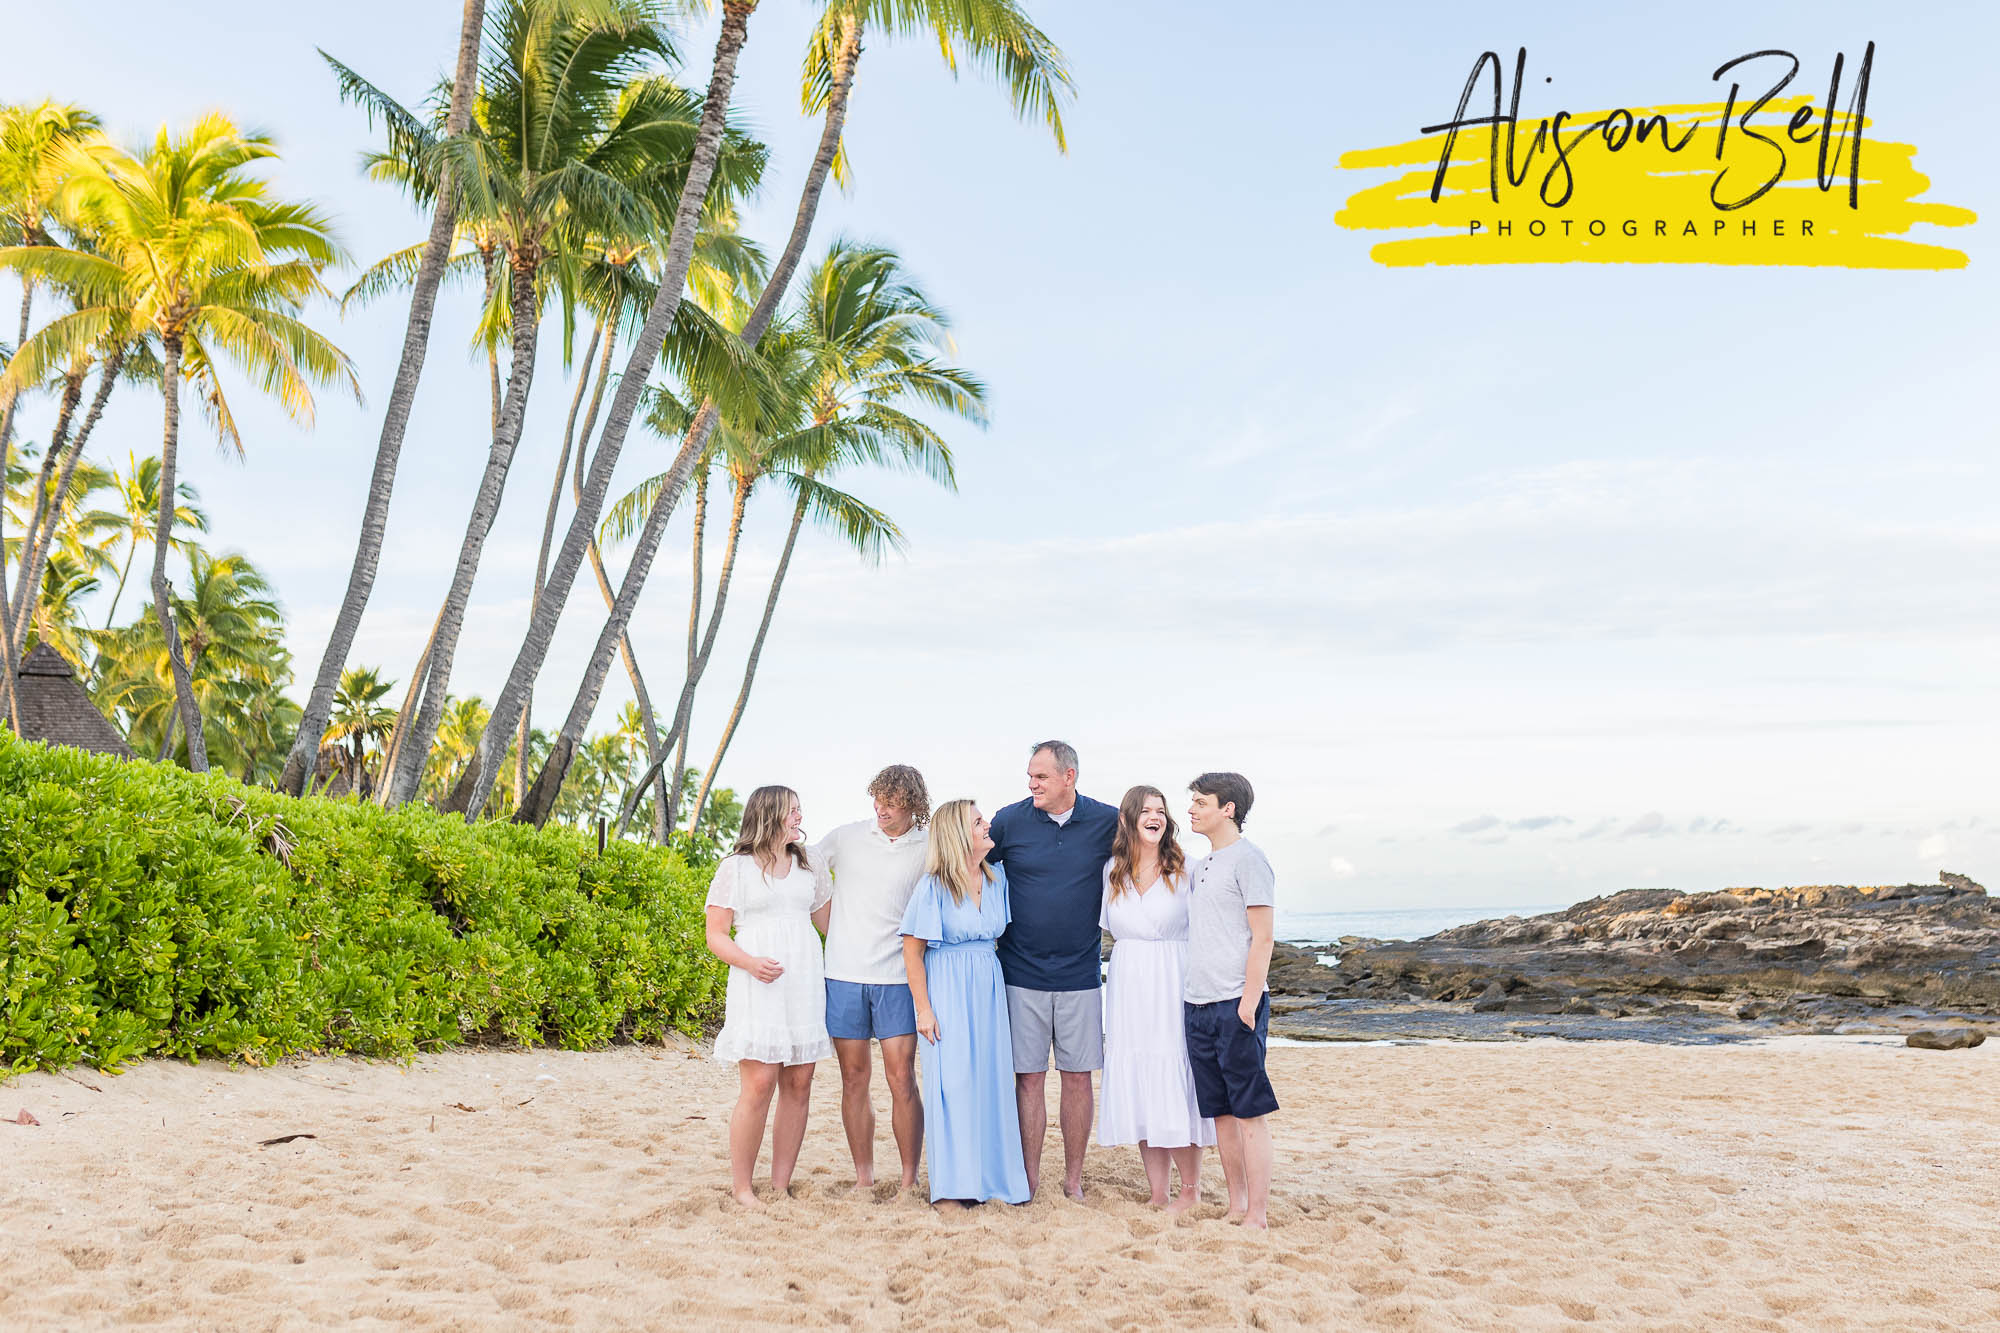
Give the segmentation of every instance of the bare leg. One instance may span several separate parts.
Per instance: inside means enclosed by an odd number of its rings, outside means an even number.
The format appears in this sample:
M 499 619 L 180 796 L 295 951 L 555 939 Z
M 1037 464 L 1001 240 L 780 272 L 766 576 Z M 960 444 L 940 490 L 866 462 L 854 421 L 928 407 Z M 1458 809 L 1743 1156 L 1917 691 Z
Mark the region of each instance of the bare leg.
M 841 1073 L 841 1111 L 843 1127 L 854 1165 L 856 1186 L 865 1188 L 873 1185 L 873 1148 L 875 1121 L 870 1088 L 872 1073 L 869 1039 L 834 1038 L 833 1042 Z
M 1017 1106 L 1030 1201 L 1038 1191 L 1039 1171 L 1047 1124 L 1046 1095 L 1045 1091 L 1046 1071 L 1016 1074 Z
M 1060 1071 L 1059 1117 L 1064 1149 L 1065 1174 L 1064 1191 L 1072 1200 L 1083 1201 L 1081 1175 L 1094 1115 L 1094 1097 L 1091 1071 Z
M 733 1198 L 746 1207 L 762 1207 L 751 1183 L 773 1094 L 777 1086 L 781 1066 L 755 1061 L 739 1061 L 740 1093 L 730 1116 L 729 1136 Z
M 1240 1220 L 1248 1209 L 1248 1193 L 1245 1175 L 1243 1140 L 1239 1122 L 1235 1117 L 1217 1116 L 1214 1120 L 1228 1200 L 1227 1220 L 1234 1222 Z
M 1199 1144 L 1166 1150 L 1179 1173 L 1181 1185 L 1179 1195 L 1167 1206 L 1168 1212 L 1177 1214 L 1188 1211 L 1199 1204 L 1200 1174 L 1202 1150 Z
M 787 1192 L 800 1151 L 807 1123 L 814 1064 L 784 1066 L 778 1078 L 777 1105 L 773 1132 L 772 1181 L 774 1189 L 781 1193 Z
M 1273 1152 L 1268 1115 L 1240 1120 L 1241 1155 L 1246 1179 L 1246 1209 L 1242 1222 L 1245 1227 L 1262 1230 L 1268 1227 L 1266 1212 L 1272 1169 Z
M 903 1190 L 916 1188 L 924 1127 L 924 1113 L 917 1076 L 916 1061 L 917 1038 L 914 1033 L 885 1039 L 881 1043 L 884 1066 L 892 1101 L 892 1128 L 901 1161 Z
M 1150 1190 L 1150 1203 L 1155 1207 L 1164 1207 L 1168 1202 L 1169 1177 L 1170 1165 L 1168 1150 L 1152 1147 L 1142 1140 L 1138 1146 Z

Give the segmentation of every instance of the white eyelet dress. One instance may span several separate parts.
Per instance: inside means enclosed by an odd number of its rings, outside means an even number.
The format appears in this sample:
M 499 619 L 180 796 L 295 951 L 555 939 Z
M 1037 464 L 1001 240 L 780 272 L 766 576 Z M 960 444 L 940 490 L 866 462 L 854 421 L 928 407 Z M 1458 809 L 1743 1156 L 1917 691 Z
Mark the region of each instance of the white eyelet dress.
M 747 855 L 732 855 L 719 862 L 706 901 L 707 905 L 734 911 L 733 934 L 736 943 L 752 956 L 775 958 L 785 970 L 774 982 L 762 983 L 741 968 L 731 967 L 727 984 L 724 1027 L 715 1041 L 713 1058 L 729 1063 L 746 1060 L 785 1065 L 809 1064 L 833 1054 L 826 1026 L 823 946 L 809 916 L 831 899 L 831 880 L 786 859 L 787 874 L 773 880 Z

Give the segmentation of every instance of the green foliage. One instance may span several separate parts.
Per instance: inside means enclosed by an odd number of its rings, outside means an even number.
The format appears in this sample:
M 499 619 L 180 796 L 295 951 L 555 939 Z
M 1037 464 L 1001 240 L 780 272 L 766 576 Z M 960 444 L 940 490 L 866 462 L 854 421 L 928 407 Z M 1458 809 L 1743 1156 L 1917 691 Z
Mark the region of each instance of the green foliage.
M 227 1057 L 260 1063 L 305 1050 L 398 1057 L 469 1041 L 497 1039 L 579 1048 L 697 1029 L 718 1003 L 725 971 L 703 948 L 702 906 L 707 876 L 673 853 L 615 840 L 599 855 L 593 839 L 571 830 L 495 823 L 472 826 L 414 804 L 390 812 L 354 800 L 293 799 L 210 775 L 23 742 L 0 728 L 0 1071 L 85 1063 L 112 1070 L 136 1056 Z

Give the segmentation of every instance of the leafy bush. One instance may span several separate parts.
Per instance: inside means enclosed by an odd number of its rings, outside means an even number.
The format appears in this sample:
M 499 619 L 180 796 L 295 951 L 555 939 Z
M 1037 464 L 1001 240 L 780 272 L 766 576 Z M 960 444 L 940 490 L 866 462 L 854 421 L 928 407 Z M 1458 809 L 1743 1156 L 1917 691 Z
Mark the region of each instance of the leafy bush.
M 672 852 L 620 841 L 598 853 L 593 839 L 572 830 L 486 823 L 475 827 L 417 806 L 390 812 L 351 800 L 291 799 L 215 775 L 23 742 L 0 727 L 0 1072 L 85 1062 L 111 1071 L 138 1055 L 221 1056 L 260 1062 L 307 1050 L 398 1056 L 484 1038 L 578 1048 L 698 1029 L 717 1005 L 726 971 L 703 948 L 702 902 L 708 876 Z

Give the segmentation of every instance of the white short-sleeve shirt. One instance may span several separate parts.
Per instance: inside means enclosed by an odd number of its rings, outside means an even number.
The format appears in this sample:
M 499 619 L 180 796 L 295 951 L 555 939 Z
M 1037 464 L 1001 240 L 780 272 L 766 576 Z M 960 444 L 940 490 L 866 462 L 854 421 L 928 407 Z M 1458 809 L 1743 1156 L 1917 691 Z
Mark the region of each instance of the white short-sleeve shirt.
M 903 961 L 900 927 L 906 906 L 924 871 L 928 841 L 927 831 L 919 826 L 892 840 L 871 819 L 836 827 L 810 852 L 817 872 L 833 877 L 832 905 L 825 950 L 825 974 L 828 979 L 863 984 L 906 984 L 907 978 Z

